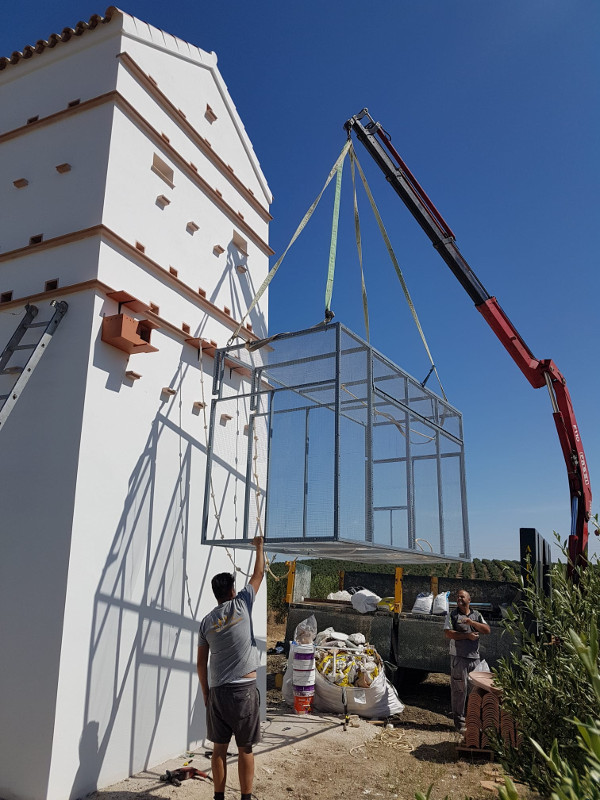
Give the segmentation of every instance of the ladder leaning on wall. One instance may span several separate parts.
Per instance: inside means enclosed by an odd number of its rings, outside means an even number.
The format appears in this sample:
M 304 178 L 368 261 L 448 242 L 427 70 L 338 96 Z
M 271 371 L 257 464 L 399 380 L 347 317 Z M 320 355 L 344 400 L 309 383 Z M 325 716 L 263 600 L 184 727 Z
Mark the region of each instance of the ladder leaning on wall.
M 53 335 L 68 309 L 68 304 L 64 301 L 53 301 L 54 313 L 50 320 L 42 322 L 34 322 L 39 310 L 35 305 L 26 304 L 25 314 L 0 356 L 0 376 L 14 377 L 13 385 L 8 393 L 0 395 L 0 431 L 5 423 L 26 385 L 33 371 L 44 354 Z M 29 343 L 20 344 L 30 329 L 39 329 L 42 333 Z M 28 358 L 22 367 L 13 362 L 18 361 L 21 352 L 30 351 Z

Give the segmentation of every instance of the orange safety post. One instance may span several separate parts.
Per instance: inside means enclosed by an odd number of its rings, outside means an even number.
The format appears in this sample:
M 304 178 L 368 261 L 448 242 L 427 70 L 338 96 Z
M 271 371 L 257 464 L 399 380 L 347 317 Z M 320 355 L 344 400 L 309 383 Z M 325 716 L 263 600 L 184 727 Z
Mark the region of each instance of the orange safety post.
M 403 567 L 396 567 L 395 574 L 395 582 L 394 605 L 394 613 L 401 613 L 402 609 L 403 597 Z
M 288 605 L 292 602 L 295 581 L 296 563 L 295 561 L 291 562 L 286 562 L 286 564 L 289 568 L 287 585 L 285 601 Z

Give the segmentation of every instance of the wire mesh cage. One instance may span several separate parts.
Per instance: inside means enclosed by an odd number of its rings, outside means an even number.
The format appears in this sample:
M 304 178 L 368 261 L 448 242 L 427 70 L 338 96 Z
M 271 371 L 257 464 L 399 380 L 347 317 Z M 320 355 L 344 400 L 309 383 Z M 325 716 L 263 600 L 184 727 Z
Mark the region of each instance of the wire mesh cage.
M 264 535 L 267 550 L 295 555 L 399 563 L 464 560 L 470 558 L 461 413 L 453 408 L 338 322 L 249 345 L 236 345 L 216 351 L 204 505 L 203 544 L 249 547 L 255 534 Z

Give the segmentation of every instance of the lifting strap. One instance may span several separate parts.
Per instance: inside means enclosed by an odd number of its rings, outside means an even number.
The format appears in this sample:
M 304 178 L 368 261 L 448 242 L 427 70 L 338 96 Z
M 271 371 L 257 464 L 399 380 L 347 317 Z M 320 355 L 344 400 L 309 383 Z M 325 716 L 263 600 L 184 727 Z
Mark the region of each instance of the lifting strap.
M 388 235 L 375 202 L 369 186 L 355 152 L 352 147 L 352 158 L 356 165 L 375 216 L 381 233 L 401 285 L 412 315 L 431 364 L 430 375 L 432 370 L 437 378 L 443 398 L 447 400 L 445 392 L 422 328 L 415 308 L 398 261 L 396 257 Z
M 256 305 L 269 285 L 287 253 L 307 224 L 315 210 L 325 190 L 343 162 L 351 146 L 351 141 L 347 141 L 344 146 L 339 156 L 331 170 L 325 183 L 321 191 L 304 216 L 286 248 L 281 256 L 272 268 L 258 290 L 251 304 L 234 332 L 228 341 L 228 345 L 232 344 L 237 337 L 245 321 Z
M 370 331 L 367 294 L 363 268 L 362 245 L 356 188 L 354 156 L 355 158 L 354 148 L 350 149 L 350 160 L 353 191 L 353 204 L 354 212 L 355 234 L 361 277 L 361 285 L 363 312 L 367 342 L 370 343 Z
M 330 306 L 332 297 L 337 246 L 339 217 L 342 177 L 344 162 L 343 160 L 338 162 L 336 178 L 336 183 L 332 224 L 328 270 L 325 295 L 325 321 L 332 318 Z

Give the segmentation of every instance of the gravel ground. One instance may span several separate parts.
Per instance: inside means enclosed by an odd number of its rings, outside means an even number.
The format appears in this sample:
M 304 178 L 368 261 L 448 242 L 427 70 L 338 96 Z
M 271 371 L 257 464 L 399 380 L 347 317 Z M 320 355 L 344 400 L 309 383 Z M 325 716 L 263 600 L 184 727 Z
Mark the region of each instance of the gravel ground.
M 454 731 L 450 717 L 449 678 L 444 675 L 432 675 L 422 684 L 400 694 L 406 710 L 393 721 L 393 730 L 360 719 L 358 726 L 343 730 L 341 717 L 324 715 L 297 716 L 284 704 L 274 676 L 285 669 L 286 659 L 279 655 L 269 655 L 268 660 L 267 718 L 263 726 L 263 742 L 255 748 L 256 762 L 254 796 L 259 800 L 338 800 L 342 798 L 373 798 L 414 800 L 416 790 L 425 792 L 433 783 L 431 800 L 492 800 L 498 795 L 493 785 L 500 779 L 501 769 L 486 758 L 460 757 L 457 748 L 461 738 Z M 187 763 L 210 775 L 209 742 L 205 746 L 91 795 L 99 800 L 130 800 L 146 798 L 177 798 L 181 800 L 209 800 L 213 797 L 212 783 L 206 779 L 186 780 L 179 788 L 160 781 L 160 775 Z M 235 751 L 232 743 L 226 800 L 239 798 Z M 284 637 L 285 626 L 270 626 L 268 648 Z M 537 796 L 522 787 L 521 800 L 536 800 Z

